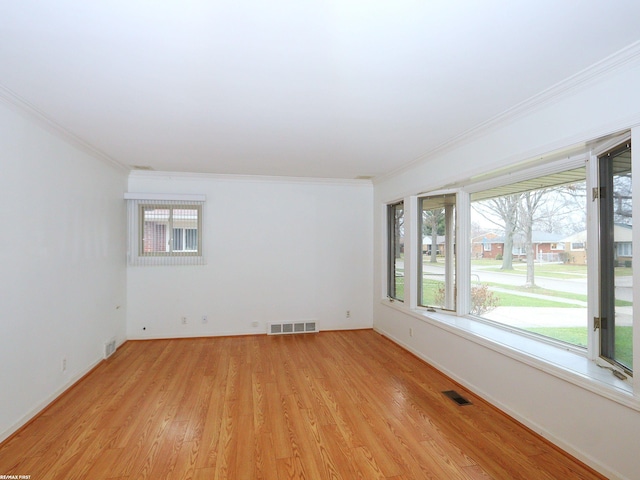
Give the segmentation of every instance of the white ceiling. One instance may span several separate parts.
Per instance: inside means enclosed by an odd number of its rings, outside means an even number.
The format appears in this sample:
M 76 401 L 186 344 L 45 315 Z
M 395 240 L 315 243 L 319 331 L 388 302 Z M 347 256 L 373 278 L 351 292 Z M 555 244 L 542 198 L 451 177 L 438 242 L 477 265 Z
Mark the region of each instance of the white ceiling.
M 640 39 L 640 2 L 636 0 L 421 0 L 207 0 L 40 0 L 4 1 L 0 16 L 0 84 L 53 122 L 116 161 L 126 166 L 141 165 L 164 171 L 347 178 L 384 175 L 426 155 L 439 146 Z

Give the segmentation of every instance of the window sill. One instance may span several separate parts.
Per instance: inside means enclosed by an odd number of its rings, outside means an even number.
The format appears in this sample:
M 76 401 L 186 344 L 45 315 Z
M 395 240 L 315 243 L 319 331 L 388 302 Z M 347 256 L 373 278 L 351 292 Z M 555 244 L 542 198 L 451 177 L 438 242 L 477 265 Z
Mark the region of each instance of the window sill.
M 429 312 L 422 310 L 408 308 L 401 304 L 383 299 L 382 304 L 485 347 L 511 358 L 550 374 L 597 394 L 640 412 L 640 398 L 634 394 L 632 377 L 624 381 L 617 378 L 609 370 L 599 367 L 585 356 L 568 347 L 564 348 L 560 346 L 535 339 L 522 334 L 517 331 L 483 322 L 472 318 L 439 312 Z

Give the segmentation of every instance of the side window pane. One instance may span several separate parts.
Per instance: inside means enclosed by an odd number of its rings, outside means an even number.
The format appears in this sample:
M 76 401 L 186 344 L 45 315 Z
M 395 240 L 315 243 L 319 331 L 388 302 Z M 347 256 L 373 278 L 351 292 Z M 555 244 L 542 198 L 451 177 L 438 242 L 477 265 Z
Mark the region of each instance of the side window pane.
M 472 194 L 471 223 L 472 232 L 471 257 L 471 312 L 483 318 L 582 347 L 587 347 L 587 302 L 586 167 L 574 169 Z
M 184 249 L 184 229 L 178 228 L 174 228 L 173 231 L 173 251 L 183 251 Z
M 169 231 L 170 209 L 166 208 L 160 208 L 141 206 L 142 220 L 142 237 L 141 254 L 153 254 L 169 252 Z
M 198 233 L 196 228 L 190 228 L 186 229 L 185 233 L 186 251 L 198 251 L 198 238 L 197 233 Z
M 601 195 L 600 196 L 600 249 L 601 289 L 600 310 L 601 326 L 600 333 L 601 339 L 600 346 L 601 356 L 623 367 L 628 372 L 632 372 L 633 354 L 632 343 L 633 315 L 632 292 L 633 288 L 632 273 L 632 193 L 631 145 L 625 145 L 600 157 L 599 162 Z
M 404 204 L 401 202 L 396 204 L 388 206 L 388 232 L 389 236 L 388 243 L 389 247 L 388 254 L 388 297 L 398 300 L 404 301 Z
M 456 310 L 455 297 L 455 204 L 456 196 L 453 194 L 420 199 L 420 215 L 419 219 L 421 239 L 420 246 L 421 250 L 419 275 L 420 297 L 418 302 L 421 306 L 434 307 L 450 310 Z

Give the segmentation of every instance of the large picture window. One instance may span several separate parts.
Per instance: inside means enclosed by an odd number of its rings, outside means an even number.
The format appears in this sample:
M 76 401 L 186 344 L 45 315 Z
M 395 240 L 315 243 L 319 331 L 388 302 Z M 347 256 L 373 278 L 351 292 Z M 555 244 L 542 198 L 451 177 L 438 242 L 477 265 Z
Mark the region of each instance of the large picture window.
M 483 332 L 495 332 L 499 343 L 504 341 L 503 335 L 515 335 L 528 352 L 557 347 L 583 356 L 601 367 L 610 369 L 623 381 L 633 374 L 633 312 L 632 151 L 628 133 L 576 148 L 571 155 L 553 154 L 557 160 L 532 165 L 506 174 L 486 175 L 474 182 L 459 186 L 449 184 L 447 194 L 422 194 L 408 205 L 401 202 L 388 206 L 388 298 L 405 301 L 405 291 L 416 292 L 416 298 L 402 308 L 413 308 L 414 315 L 423 315 L 436 322 L 444 320 L 439 314 L 454 313 L 466 317 L 462 324 L 481 328 Z M 418 221 L 410 224 L 411 236 L 405 237 L 405 218 Z M 417 273 L 406 277 L 404 261 L 409 261 L 409 271 Z
M 585 165 L 489 189 L 472 194 L 471 215 L 472 237 L 479 240 L 491 238 L 492 249 L 488 251 L 481 244 L 471 243 L 471 313 L 488 320 L 578 346 L 586 349 L 588 336 L 587 259 L 584 248 L 587 236 L 586 205 L 587 193 Z

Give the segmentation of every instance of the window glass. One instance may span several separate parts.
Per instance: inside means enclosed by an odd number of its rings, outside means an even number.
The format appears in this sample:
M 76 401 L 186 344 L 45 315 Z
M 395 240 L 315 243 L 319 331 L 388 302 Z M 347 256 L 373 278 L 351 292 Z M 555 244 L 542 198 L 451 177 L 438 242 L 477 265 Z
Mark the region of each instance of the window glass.
M 492 321 L 586 348 L 588 335 L 586 229 L 586 167 L 581 167 L 471 194 L 471 217 L 471 313 Z
M 389 248 L 388 253 L 388 297 L 398 300 L 404 301 L 404 209 L 404 203 L 402 202 L 388 206 L 388 244 Z
M 420 259 L 419 266 L 419 305 L 429 307 L 435 307 L 448 310 L 456 310 L 455 296 L 456 292 L 455 281 L 455 206 L 456 198 L 455 194 L 421 198 L 419 204 Z
M 599 158 L 600 183 L 599 187 L 600 229 L 600 268 L 601 272 L 600 307 L 600 346 L 601 356 L 631 372 L 633 353 L 632 343 L 633 323 L 633 303 L 632 251 L 631 247 L 632 235 L 632 192 L 631 147 L 628 143 Z
M 177 253 L 190 254 L 198 252 L 198 230 L 200 219 L 200 207 L 170 206 L 141 205 L 140 209 L 141 213 L 142 233 L 140 247 L 140 255 L 148 256 Z

